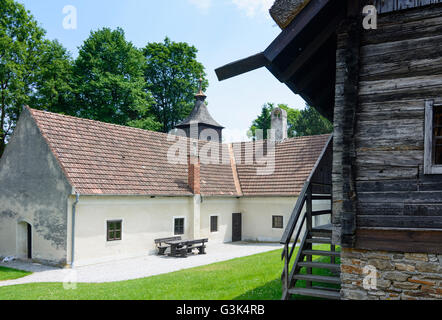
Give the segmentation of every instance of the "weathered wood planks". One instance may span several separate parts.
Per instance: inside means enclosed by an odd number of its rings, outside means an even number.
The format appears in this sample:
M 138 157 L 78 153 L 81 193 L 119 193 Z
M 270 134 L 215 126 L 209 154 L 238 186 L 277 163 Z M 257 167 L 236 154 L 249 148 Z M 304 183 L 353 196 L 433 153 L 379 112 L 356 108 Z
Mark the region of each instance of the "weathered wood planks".
M 442 231 L 438 230 L 400 229 L 367 229 L 359 229 L 357 232 L 357 236 L 356 247 L 363 249 L 374 250 L 396 251 L 401 252 L 415 252 L 419 253 L 424 252 L 442 254 Z
M 400 248 L 400 244 L 389 243 L 400 236 L 382 237 L 376 229 L 442 229 L 442 175 L 424 175 L 425 100 L 432 99 L 437 103 L 442 103 L 442 4 L 381 15 L 378 21 L 378 30 L 367 30 L 363 32 L 361 43 L 360 76 L 358 98 L 357 122 L 354 138 L 356 157 L 355 165 L 356 169 L 357 215 L 356 223 L 358 228 L 356 246 L 380 249 Z M 403 250 L 415 248 L 413 244 L 405 243 L 414 238 L 403 236 Z M 422 238 L 424 242 L 430 240 Z
M 368 0 L 365 2 L 375 5 L 379 13 L 385 13 L 413 8 L 424 6 L 432 4 L 441 3 L 442 0 Z
M 341 25 L 338 33 L 337 56 L 337 63 L 335 93 L 334 124 L 333 165 L 332 173 L 333 189 L 333 210 L 332 221 L 334 225 L 333 236 L 334 243 L 339 243 L 345 247 L 352 247 L 355 242 L 356 220 L 356 206 L 357 202 L 355 186 L 355 146 L 353 136 L 355 132 L 356 116 L 358 101 L 359 63 L 359 53 L 361 28 L 359 19 L 355 17 L 348 17 Z

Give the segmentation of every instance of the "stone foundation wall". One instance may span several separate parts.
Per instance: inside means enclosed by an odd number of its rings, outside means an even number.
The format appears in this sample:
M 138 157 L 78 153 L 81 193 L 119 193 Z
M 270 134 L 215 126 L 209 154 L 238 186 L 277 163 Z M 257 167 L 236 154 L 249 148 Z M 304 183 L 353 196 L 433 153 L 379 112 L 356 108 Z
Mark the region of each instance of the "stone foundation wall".
M 442 255 L 414 253 L 397 253 L 381 251 L 373 251 L 342 248 L 341 259 L 341 278 L 342 284 L 341 295 L 343 300 L 414 300 L 429 299 L 434 300 L 438 299 L 442 300 Z

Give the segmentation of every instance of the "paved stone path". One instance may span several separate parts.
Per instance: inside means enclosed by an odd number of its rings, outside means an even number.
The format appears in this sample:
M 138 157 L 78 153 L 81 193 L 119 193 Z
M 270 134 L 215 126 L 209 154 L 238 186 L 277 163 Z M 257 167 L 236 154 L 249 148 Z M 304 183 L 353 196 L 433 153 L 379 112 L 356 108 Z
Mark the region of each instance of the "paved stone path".
M 177 258 L 165 256 L 147 255 L 143 257 L 129 259 L 87 266 L 78 267 L 73 269 L 62 269 L 24 262 L 14 261 L 7 263 L 0 262 L 0 266 L 3 266 L 33 272 L 33 274 L 19 279 L 13 280 L 0 281 L 0 286 L 5 286 L 29 283 L 50 282 L 68 282 L 91 283 L 97 283 L 121 281 L 142 278 L 151 276 L 209 264 L 278 249 L 283 247 L 279 244 L 271 243 L 249 243 L 242 242 L 238 243 L 227 243 L 223 244 L 207 243 L 206 255 L 195 255 L 184 258 Z

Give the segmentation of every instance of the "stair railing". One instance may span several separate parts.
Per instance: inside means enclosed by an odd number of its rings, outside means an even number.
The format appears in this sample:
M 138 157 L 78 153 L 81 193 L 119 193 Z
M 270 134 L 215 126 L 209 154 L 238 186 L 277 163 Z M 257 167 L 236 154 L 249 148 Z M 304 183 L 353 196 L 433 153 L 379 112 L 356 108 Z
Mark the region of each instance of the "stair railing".
M 298 267 L 298 263 L 305 259 L 301 249 L 303 248 L 309 233 L 312 229 L 312 216 L 317 215 L 330 214 L 331 210 L 316 211 L 314 214 L 312 209 L 313 191 L 313 186 L 318 185 L 323 187 L 328 186 L 331 190 L 331 185 L 327 183 L 321 183 L 311 182 L 322 161 L 326 152 L 332 141 L 332 135 L 328 141 L 304 185 L 300 193 L 293 211 L 290 217 L 281 239 L 280 243 L 284 245 L 283 251 L 281 255 L 281 259 L 284 260 L 284 268 L 281 277 L 283 284 L 283 299 L 287 299 L 289 295 L 288 290 L 294 283 L 293 277 Z M 292 266 L 291 265 L 293 254 L 297 245 L 298 241 L 300 241 L 300 246 L 294 262 Z M 305 224 L 305 231 L 301 240 L 300 237 Z M 307 282 L 307 287 L 311 286 L 311 282 Z M 311 273 L 311 269 L 309 268 L 306 273 Z M 306 204 L 306 210 L 303 209 Z M 290 246 L 291 241 L 293 244 Z
M 298 251 L 298 255 L 291 269 L 290 268 L 290 263 L 292 260 L 293 254 L 306 221 L 307 215 L 307 211 L 303 209 L 307 199 L 307 193 L 311 190 L 309 180 L 304 185 L 288 223 L 280 243 L 284 245 L 284 248 L 281 257 L 284 261 L 284 267 L 282 275 L 283 285 L 283 298 L 287 297 L 289 288 L 293 278 L 293 274 L 296 268 L 297 263 L 301 257 L 301 250 Z M 306 231 L 300 245 L 304 243 L 307 232 Z M 290 247 L 290 245 L 293 239 L 293 243 Z

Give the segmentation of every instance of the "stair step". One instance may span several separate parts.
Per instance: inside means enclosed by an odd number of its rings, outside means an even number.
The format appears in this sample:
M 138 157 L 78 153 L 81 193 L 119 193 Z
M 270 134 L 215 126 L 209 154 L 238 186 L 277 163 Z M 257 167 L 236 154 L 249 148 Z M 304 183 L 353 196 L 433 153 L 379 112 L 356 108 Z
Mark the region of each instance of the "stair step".
M 331 233 L 333 229 L 333 228 L 332 224 L 322 224 L 324 225 L 320 225 L 313 228 L 313 231 L 326 231 Z
M 306 242 L 309 243 L 319 243 L 332 244 L 332 239 L 330 238 L 326 238 L 323 237 L 319 238 L 312 238 L 306 239 Z
M 332 251 L 314 250 L 303 250 L 302 253 L 306 255 L 310 255 L 325 256 L 334 256 L 338 257 L 340 256 L 340 252 L 338 251 Z
M 310 231 L 310 236 L 317 237 L 326 238 L 331 237 L 332 233 L 332 232 L 328 230 L 312 229 L 314 230 Z
M 326 200 L 330 199 L 331 201 L 331 195 L 312 195 L 312 200 Z
M 330 210 L 320 210 L 318 211 L 312 211 L 312 216 L 317 216 L 330 214 L 333 212 Z
M 316 275 L 298 274 L 293 277 L 296 279 L 301 280 L 318 282 L 336 284 L 341 284 L 341 282 L 340 277 L 322 276 Z
M 339 300 L 340 298 L 340 292 L 338 291 L 325 290 L 321 289 L 299 288 L 293 288 L 288 290 L 289 294 L 294 294 L 307 296 L 324 298 L 329 299 Z
M 325 290 L 335 292 L 340 292 L 341 289 L 339 288 L 328 287 L 318 286 L 313 286 L 311 287 L 312 289 Z
M 314 262 L 314 261 L 312 262 L 300 262 L 297 264 L 301 267 L 318 268 L 320 268 L 327 269 L 335 271 L 340 271 L 340 264 L 323 263 L 319 262 Z

